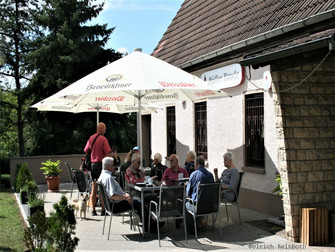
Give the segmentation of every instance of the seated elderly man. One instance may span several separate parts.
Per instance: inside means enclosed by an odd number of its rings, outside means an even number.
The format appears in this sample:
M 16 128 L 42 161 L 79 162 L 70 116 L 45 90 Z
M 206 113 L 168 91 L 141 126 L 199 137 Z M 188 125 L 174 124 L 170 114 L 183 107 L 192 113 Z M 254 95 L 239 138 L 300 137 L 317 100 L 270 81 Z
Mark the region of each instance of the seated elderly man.
M 195 170 L 191 175 L 186 190 L 186 195 L 192 199 L 195 203 L 197 200 L 197 186 L 200 181 L 201 184 L 206 183 L 212 183 L 214 182 L 214 178 L 211 172 L 210 172 L 204 167 L 205 163 L 205 160 L 203 156 L 198 156 L 196 159 L 195 166 Z M 192 216 L 187 212 L 186 214 L 187 228 L 189 232 L 194 233 L 193 220 Z M 186 205 L 186 209 L 188 209 L 192 211 L 194 211 L 193 205 L 189 202 L 187 202 Z M 202 218 L 197 217 L 197 227 L 201 227 L 203 224 L 201 223 L 202 219 Z
M 190 176 L 194 171 L 195 169 L 195 167 L 194 163 L 196 158 L 196 153 L 193 151 L 189 151 L 187 154 L 185 165 L 185 167 L 184 167 L 187 171 Z
M 151 167 L 150 176 L 154 178 L 156 184 L 159 185 L 162 179 L 163 174 L 165 170 L 166 168 L 167 170 L 167 166 L 166 166 L 161 163 L 162 161 L 162 156 L 160 153 L 156 153 L 154 156 L 154 159 Z
M 141 158 L 139 154 L 135 153 L 134 153 L 131 158 L 131 163 L 130 165 L 127 169 L 125 175 L 125 181 L 131 184 L 142 183 L 145 181 L 145 176 L 146 176 L 145 172 L 140 169 L 141 163 Z M 140 194 L 138 191 L 132 190 L 132 196 L 140 196 Z
M 189 175 L 185 168 L 179 167 L 179 158 L 176 154 L 172 154 L 169 158 L 170 163 L 170 167 L 165 170 L 162 179 L 162 183 L 169 186 L 174 185 L 178 185 L 178 176 L 181 172 L 183 174 L 183 178 L 185 178 L 189 177 Z
M 128 210 L 132 209 L 132 205 L 137 212 L 141 218 L 141 205 L 139 201 L 134 200 L 129 194 L 124 192 L 118 183 L 113 177 L 112 175 L 115 168 L 114 165 L 114 159 L 111 157 L 105 157 L 102 161 L 102 171 L 98 179 L 98 182 L 103 184 L 105 187 L 108 195 L 110 199 L 120 202 L 114 204 L 113 213 L 119 213 Z

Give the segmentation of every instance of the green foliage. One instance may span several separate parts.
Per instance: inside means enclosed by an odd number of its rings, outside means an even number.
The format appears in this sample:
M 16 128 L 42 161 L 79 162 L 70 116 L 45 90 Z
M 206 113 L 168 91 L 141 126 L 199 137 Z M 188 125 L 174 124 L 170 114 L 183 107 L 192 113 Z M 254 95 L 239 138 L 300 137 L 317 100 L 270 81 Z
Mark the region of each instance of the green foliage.
M 50 160 L 48 160 L 45 162 L 40 163 L 45 166 L 39 168 L 44 171 L 44 175 L 47 177 L 55 177 L 59 176 L 62 171 L 62 169 L 60 169 L 60 160 L 58 160 L 54 162 Z
M 44 194 L 38 193 L 33 193 L 28 195 L 28 205 L 31 207 L 44 206 L 45 196 Z
M 283 186 L 282 188 L 282 183 L 280 174 L 278 174 L 277 176 L 276 174 L 276 179 L 274 180 L 278 183 L 277 187 L 273 190 L 273 193 L 277 193 L 277 195 L 281 196 L 283 195 L 282 190 Z
M 59 203 L 54 204 L 55 212 L 50 213 L 49 223 L 49 227 L 50 225 L 49 231 L 51 235 L 48 238 L 48 243 L 52 245 L 53 249 L 60 251 L 73 251 L 78 244 L 79 239 L 76 237 L 74 237 L 75 233 L 76 220 L 75 218 L 74 211 L 72 206 L 68 204 L 67 198 L 63 195 L 61 198 Z
M 1 136 L 1 145 L 9 147 L 4 155 L 9 155 L 15 145 L 17 148 L 16 153 L 20 155 L 24 155 L 24 126 L 25 120 L 23 120 L 25 110 L 27 109 L 27 100 L 30 98 L 22 96 L 24 88 L 29 82 L 29 76 L 33 72 L 29 71 L 26 57 L 32 49 L 30 42 L 36 35 L 39 31 L 32 18 L 32 15 L 35 10 L 33 7 L 36 0 L 8 0 L 0 2 L 0 11 L 1 15 L 0 24 L 1 36 L 0 34 L 1 50 L 6 54 L 6 62 L 4 66 L 0 68 L 0 75 L 2 76 L 1 87 L 1 96 L 2 100 L 1 109 L 2 115 L 1 125 L 5 125 L 5 128 L 1 130 L 6 134 Z M 6 139 L 7 136 L 16 137 L 17 143 L 11 146 Z M 6 91 L 6 95 L 3 97 L 2 93 Z M 13 142 L 12 138 L 9 142 Z
M 0 140 L 0 157 L 9 157 L 18 155 L 19 146 L 17 125 L 12 122 L 15 122 L 17 118 L 17 99 L 14 92 L 10 89 L 0 83 Z
M 0 184 L 4 184 L 6 189 L 10 189 L 11 188 L 10 181 L 10 174 L 1 174 L 0 183 Z
M 37 183 L 33 180 L 29 181 L 27 181 L 20 189 L 20 191 L 24 191 L 31 195 L 37 193 L 38 191 L 38 187 Z
M 17 165 L 18 173 L 16 178 L 15 187 L 16 185 L 15 190 L 17 192 L 19 192 L 19 189 L 23 187 L 28 181 L 32 181 L 32 173 L 29 171 L 28 166 L 28 165 L 25 161 L 23 164 L 19 165 Z
M 24 241 L 27 248 L 31 251 L 47 251 L 45 244 L 49 234 L 48 232 L 49 224 L 45 215 L 45 212 L 38 211 L 30 217 L 28 217 L 28 220 L 29 226 L 25 229 L 24 234 Z
M 67 198 L 63 195 L 60 200 L 59 203 L 55 203 L 53 207 L 54 207 L 55 212 L 51 212 L 49 218 L 46 217 L 44 212 L 36 212 L 33 216 L 28 218 L 29 226 L 25 230 L 25 238 L 24 240 L 27 247 L 32 251 L 73 251 L 78 244 L 79 239 L 76 237 L 74 237 L 75 233 L 76 221 L 74 214 L 74 211 L 72 206 L 68 204 Z
M 114 28 L 108 30 L 106 25 L 98 25 L 88 26 L 87 23 L 93 18 L 97 17 L 102 10 L 102 6 L 91 0 L 80 1 L 76 0 L 61 1 L 55 0 L 49 0 L 42 3 L 41 10 L 33 15 L 34 19 L 46 32 L 37 38 L 33 42 L 37 49 L 28 55 L 32 67 L 36 72 L 25 92 L 25 97 L 32 97 L 34 103 L 55 93 L 66 86 L 105 65 L 121 57 L 121 55 L 113 50 L 104 48 Z M 26 144 L 26 153 L 30 155 L 41 155 L 82 153 L 88 137 L 96 132 L 96 113 L 82 113 L 74 115 L 69 113 L 59 112 L 38 112 L 32 109 L 27 113 L 29 137 Z M 102 121 L 111 117 L 113 121 L 117 121 L 124 125 L 117 126 L 116 130 L 125 128 L 130 129 L 123 122 L 127 115 L 123 116 L 100 113 Z M 114 138 L 107 138 L 112 142 L 127 143 L 131 142 L 128 138 L 122 140 Z M 130 132 L 135 131 L 136 135 L 136 128 L 131 128 Z

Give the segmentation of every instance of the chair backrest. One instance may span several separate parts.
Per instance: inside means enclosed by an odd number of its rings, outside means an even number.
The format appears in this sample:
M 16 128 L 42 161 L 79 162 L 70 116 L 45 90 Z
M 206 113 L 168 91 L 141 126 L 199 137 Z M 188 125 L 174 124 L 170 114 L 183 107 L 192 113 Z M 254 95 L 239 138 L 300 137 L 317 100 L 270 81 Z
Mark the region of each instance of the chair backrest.
M 76 183 L 75 178 L 73 174 L 72 169 L 68 163 L 69 162 L 65 162 L 65 164 L 67 168 L 72 182 L 75 183 L 75 181 Z
M 81 170 L 73 170 L 74 174 L 75 180 L 77 183 L 77 185 L 79 192 L 86 192 L 87 188 L 87 183 L 84 172 Z
M 165 217 L 182 216 L 185 210 L 185 187 L 183 186 L 165 186 L 161 185 L 160 189 L 159 206 L 158 212 L 161 217 Z
M 236 192 L 237 199 L 236 197 L 235 202 L 238 198 L 240 189 L 242 182 L 241 184 L 242 180 L 242 177 L 244 173 L 245 172 L 239 172 L 240 177 L 238 185 Z
M 125 171 L 120 171 L 120 185 L 123 190 L 127 192 L 129 192 L 129 188 L 126 188 L 125 177 Z
M 102 183 L 98 182 L 97 181 L 99 194 L 100 195 L 103 201 L 104 206 L 106 211 L 108 212 L 112 212 L 111 206 L 110 204 L 110 200 L 107 194 L 107 192 L 104 185 Z
M 220 183 L 210 183 L 200 184 L 200 182 L 199 181 L 197 188 L 197 193 L 196 210 L 196 214 L 207 214 L 211 213 L 218 212 L 220 204 Z

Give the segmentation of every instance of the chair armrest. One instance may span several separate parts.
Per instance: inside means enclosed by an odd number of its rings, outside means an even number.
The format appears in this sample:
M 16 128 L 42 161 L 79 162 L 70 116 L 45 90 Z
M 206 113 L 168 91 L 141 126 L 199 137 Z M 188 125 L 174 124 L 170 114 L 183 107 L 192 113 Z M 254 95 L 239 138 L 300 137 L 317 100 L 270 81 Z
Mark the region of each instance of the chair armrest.
M 149 208 L 149 212 L 153 211 L 151 210 L 153 205 L 155 212 L 157 212 L 158 207 L 158 203 L 154 201 L 150 201 Z
M 185 202 L 189 202 L 193 205 L 195 205 L 195 202 L 190 198 L 185 198 Z

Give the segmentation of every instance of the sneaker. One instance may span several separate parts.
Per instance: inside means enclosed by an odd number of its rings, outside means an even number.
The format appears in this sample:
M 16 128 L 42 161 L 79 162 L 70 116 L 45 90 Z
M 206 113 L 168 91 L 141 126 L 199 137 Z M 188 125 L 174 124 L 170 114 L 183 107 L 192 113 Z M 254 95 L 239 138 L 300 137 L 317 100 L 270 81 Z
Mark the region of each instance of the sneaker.
M 97 216 L 97 214 L 95 210 L 93 211 L 92 211 L 91 215 L 93 216 Z

